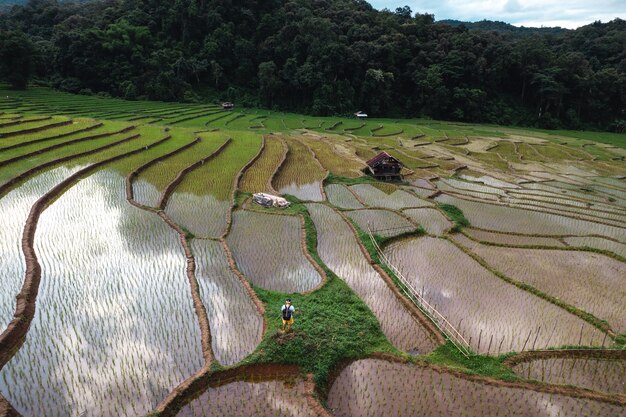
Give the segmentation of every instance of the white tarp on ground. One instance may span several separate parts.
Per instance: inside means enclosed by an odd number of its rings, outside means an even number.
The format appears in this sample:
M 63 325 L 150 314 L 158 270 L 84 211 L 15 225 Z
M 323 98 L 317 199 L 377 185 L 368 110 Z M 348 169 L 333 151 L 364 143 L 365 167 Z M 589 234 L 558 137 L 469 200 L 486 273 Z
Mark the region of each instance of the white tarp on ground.
M 284 208 L 289 207 L 290 203 L 284 198 L 264 193 L 257 193 L 253 195 L 253 199 L 256 203 L 265 207 L 275 207 Z

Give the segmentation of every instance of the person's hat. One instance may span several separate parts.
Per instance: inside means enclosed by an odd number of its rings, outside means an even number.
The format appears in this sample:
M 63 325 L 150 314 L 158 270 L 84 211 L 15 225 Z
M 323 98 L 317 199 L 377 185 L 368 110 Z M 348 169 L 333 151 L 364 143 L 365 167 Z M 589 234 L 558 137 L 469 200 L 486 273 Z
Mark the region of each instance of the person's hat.
M 286 300 L 287 303 L 291 303 L 291 299 L 289 298 L 287 299 Z

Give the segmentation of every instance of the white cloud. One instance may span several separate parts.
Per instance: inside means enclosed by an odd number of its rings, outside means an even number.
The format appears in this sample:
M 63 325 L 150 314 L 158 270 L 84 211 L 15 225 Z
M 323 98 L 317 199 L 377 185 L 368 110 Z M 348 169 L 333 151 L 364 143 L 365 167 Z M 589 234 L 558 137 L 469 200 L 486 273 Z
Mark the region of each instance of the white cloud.
M 559 26 L 569 28 L 576 28 L 600 20 L 605 23 L 619 17 L 626 20 L 626 1 L 622 0 L 425 0 L 421 1 L 413 0 L 371 0 L 372 5 L 377 8 L 388 8 L 392 10 L 400 6 L 409 5 L 414 12 L 434 14 L 437 20 L 452 19 L 467 21 L 477 21 L 485 19 L 503 21 L 519 26 L 535 27 L 544 26 Z

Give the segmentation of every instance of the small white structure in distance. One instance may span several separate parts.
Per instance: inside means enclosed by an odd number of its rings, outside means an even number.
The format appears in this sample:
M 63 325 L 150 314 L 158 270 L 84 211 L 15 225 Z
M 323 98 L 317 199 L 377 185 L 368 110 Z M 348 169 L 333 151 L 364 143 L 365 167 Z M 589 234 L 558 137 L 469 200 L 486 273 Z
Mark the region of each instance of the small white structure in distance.
M 290 203 L 284 198 L 264 193 L 254 193 L 253 196 L 253 201 L 258 204 L 264 207 L 271 207 L 286 208 L 290 206 Z
M 353 114 L 359 119 L 364 119 L 368 118 L 368 115 L 365 113 L 361 111 L 357 111 L 357 112 Z

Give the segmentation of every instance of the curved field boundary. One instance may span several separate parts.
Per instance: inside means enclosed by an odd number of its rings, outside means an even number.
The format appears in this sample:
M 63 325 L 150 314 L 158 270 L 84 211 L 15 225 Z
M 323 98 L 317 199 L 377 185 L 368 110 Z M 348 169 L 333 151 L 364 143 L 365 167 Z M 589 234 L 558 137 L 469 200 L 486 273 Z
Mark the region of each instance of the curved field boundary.
M 199 285 L 195 274 L 196 268 L 196 263 L 185 232 L 166 215 L 164 211 L 142 205 L 134 199 L 133 180 L 144 170 L 157 163 L 181 152 L 195 145 L 200 142 L 200 138 L 196 138 L 193 142 L 182 146 L 167 154 L 158 157 L 148 162 L 129 173 L 126 179 L 126 198 L 129 203 L 137 208 L 157 214 L 166 224 L 176 231 L 178 235 L 186 257 L 187 266 L 186 271 L 187 276 L 190 286 L 195 312 L 198 319 L 201 333 L 201 342 L 205 364 L 203 369 L 209 367 L 215 360 L 214 354 L 212 348 L 212 339 L 208 316 L 200 295 Z
M 111 163 L 142 152 L 153 146 L 157 146 L 169 139 L 165 138 L 148 145 L 95 163 L 71 175 L 53 188 L 35 202 L 31 209 L 24 228 L 22 240 L 22 250 L 24 254 L 26 269 L 22 288 L 16 299 L 16 307 L 13 320 L 8 324 L 6 329 L 0 336 L 0 370 L 5 365 L 23 344 L 36 310 L 36 302 L 41 276 L 41 267 L 37 258 L 34 246 L 34 241 L 38 220 L 49 204 L 60 196 L 78 180 L 104 166 Z
M 201 140 L 198 136 L 195 140 L 174 150 L 174 151 L 168 153 L 160 156 L 142 165 L 129 174 L 127 178 L 126 184 L 127 188 L 126 192 L 128 201 L 132 204 L 138 207 L 143 205 L 137 203 L 134 199 L 134 191 L 132 188 L 132 183 L 133 179 L 137 177 L 140 173 L 146 170 L 157 163 L 169 158 L 201 142 Z M 167 136 L 171 139 L 171 134 Z
M 259 150 L 256 155 L 247 162 L 238 172 L 234 177 L 231 189 L 230 203 L 228 211 L 228 216 L 225 228 L 223 233 L 221 234 L 220 239 L 225 239 L 230 231 L 232 224 L 232 213 L 235 205 L 235 201 L 236 195 L 239 190 L 239 185 L 245 171 L 249 169 L 261 156 L 265 148 L 266 144 L 265 137 L 262 137 L 262 141 L 261 146 Z
M 261 317 L 265 318 L 265 308 L 262 302 L 258 297 L 252 287 L 250 283 L 245 277 L 242 272 L 238 269 L 231 250 L 227 243 L 226 239 L 223 237 L 218 239 L 222 246 L 226 255 L 230 269 L 237 277 L 241 282 L 249 296 L 255 305 Z M 264 319 L 263 324 L 262 335 L 265 335 L 267 325 Z
M 357 127 L 345 128 L 343 129 L 345 133 L 346 132 L 350 132 L 358 130 L 366 126 L 366 123 L 362 123 L 361 125 Z
M 534 383 L 526 382 L 510 382 L 493 378 L 467 373 L 457 369 L 429 363 L 419 359 L 410 365 L 417 367 L 424 368 L 429 368 L 438 373 L 446 373 L 455 377 L 480 384 L 490 386 L 522 389 L 541 393 L 562 395 L 576 398 L 585 399 L 607 403 L 620 406 L 626 406 L 626 396 L 606 394 L 588 389 L 570 386 L 556 385 L 539 382 Z M 406 358 L 394 356 L 393 354 L 384 353 L 371 355 L 370 359 L 384 360 L 393 363 L 399 363 L 409 366 L 409 362 Z M 329 380 L 328 386 L 332 386 L 341 372 L 352 363 L 359 359 L 344 362 L 338 367 Z
M 203 112 L 196 114 L 190 115 L 190 116 L 175 120 L 166 122 L 168 125 L 172 125 L 192 120 L 203 117 L 205 117 L 213 115 L 217 113 L 219 113 L 219 111 L 204 112 L 203 110 Z M 163 118 L 159 119 L 163 121 Z
M 477 198 L 471 198 L 466 195 L 456 193 L 447 191 L 440 191 L 440 193 L 429 197 L 429 199 L 433 199 L 442 194 L 450 195 L 452 197 L 468 201 L 475 202 L 497 206 L 511 208 L 519 210 L 523 210 L 545 214 L 551 214 L 574 219 L 576 220 L 590 222 L 612 227 L 621 227 L 616 225 L 604 222 L 587 219 L 574 215 L 570 212 L 559 212 L 555 210 L 552 212 L 545 210 L 541 210 L 524 207 L 519 207 L 512 205 L 499 203 L 495 201 L 485 200 Z
M 267 185 L 267 189 L 270 190 L 273 194 L 278 195 L 278 191 L 273 187 L 274 178 L 277 176 L 286 160 L 289 152 L 289 149 L 287 145 L 285 140 L 281 137 L 278 139 L 281 141 L 283 148 L 283 153 L 282 157 L 280 161 L 276 166 L 274 170 L 269 177 Z
M 327 282 L 328 278 L 326 273 L 322 267 L 316 262 L 309 252 L 307 248 L 307 234 L 305 221 L 304 216 L 300 215 L 298 217 L 300 222 L 301 234 L 300 242 L 301 244 L 301 249 L 304 255 L 313 267 L 320 275 L 321 279 L 319 284 L 315 287 L 307 291 L 301 294 L 309 294 L 318 290 L 324 286 Z
M 73 131 L 61 134 L 46 137 L 30 141 L 22 142 L 12 145 L 0 148 L 0 152 L 3 151 L 14 149 L 42 142 L 58 139 L 69 136 L 93 130 L 103 126 L 102 121 L 91 126 Z M 119 133 L 124 133 L 122 132 L 116 132 Z
M 8 402 L 1 394 L 0 397 L 0 417 L 22 417 Z
M 444 345 L 446 340 L 429 318 L 402 294 L 389 275 L 385 272 L 383 268 L 374 261 L 365 247 L 359 236 L 358 232 L 352 223 L 347 219 L 343 213 L 332 207 L 335 212 L 340 215 L 343 220 L 350 228 L 365 258 L 381 277 L 397 298 L 405 307 L 414 318 L 424 327 L 426 331 L 432 335 L 436 343 L 440 345 Z
M 47 147 L 28 153 L 13 157 L 6 160 L 0 161 L 0 167 L 7 165 L 20 160 L 31 158 L 31 157 L 62 148 L 66 146 L 88 141 L 99 138 L 111 136 L 117 133 L 106 133 L 108 134 L 103 134 L 84 137 L 57 144 Z M 139 138 L 142 135 L 136 134 L 126 138 L 128 140 Z
M 238 114 L 233 118 L 225 122 L 225 126 L 227 126 L 231 123 L 242 118 L 246 117 L 248 115 L 244 114 Z
M 336 129 L 339 126 L 343 124 L 343 121 L 338 121 L 334 123 L 330 126 L 323 129 L 327 131 L 332 131 Z
M 34 133 L 46 130 L 64 126 L 74 123 L 71 119 L 66 121 L 58 122 L 38 127 L 11 132 L 4 133 L 0 133 L 0 139 L 5 138 L 23 135 L 26 134 Z
M 609 359 L 626 360 L 626 349 L 559 349 L 555 350 L 542 350 L 528 351 L 516 354 L 506 359 L 502 364 L 511 368 L 521 363 L 530 362 L 541 359 L 560 358 L 588 358 Z
M 48 116 L 35 119 L 28 119 L 24 120 L 22 115 L 22 117 L 15 119 L 11 119 L 12 121 L 4 123 L 0 123 L 0 128 L 15 126 L 16 125 L 29 123 L 43 121 L 52 119 L 52 116 Z
M 185 168 L 181 170 L 175 178 L 168 185 L 163 191 L 159 200 L 157 208 L 161 210 L 164 210 L 171 196 L 175 189 L 183 180 L 186 175 L 190 172 L 217 156 L 232 142 L 232 138 L 228 138 L 222 145 L 212 153 L 203 159 L 199 160 Z
M 279 364 L 254 364 L 252 365 L 242 365 L 214 372 L 199 372 L 181 384 L 166 398 L 156 407 L 155 412 L 159 417 L 175 417 L 184 406 L 209 388 L 216 388 L 240 381 L 253 383 L 257 382 L 277 380 L 282 381 L 288 381 L 303 376 L 300 368 L 295 365 Z M 333 417 L 318 401 L 315 395 L 316 388 L 311 375 L 307 375 L 305 393 L 308 405 L 321 417 Z
M 372 133 L 372 137 L 390 137 L 400 135 L 404 133 L 404 129 L 400 129 L 399 131 L 390 133 L 382 134 L 380 134 Z M 374 132 L 373 130 L 372 132 Z
M 600 319 L 588 312 L 580 309 L 534 287 L 523 282 L 513 279 L 493 268 L 479 256 L 455 240 L 448 237 L 443 237 L 477 262 L 484 268 L 504 281 L 514 286 L 545 300 L 555 305 L 576 316 L 590 324 L 614 340 L 618 335 L 610 326 L 606 321 Z
M 217 121 L 232 115 L 233 114 L 229 112 L 225 112 L 224 114 L 220 116 L 209 120 L 204 123 L 205 127 L 209 127 L 209 124 L 213 122 Z
M 307 148 L 313 158 L 322 172 L 326 172 L 324 178 L 320 182 L 320 186 L 319 184 L 321 194 L 323 201 L 327 201 L 327 196 L 324 189 L 324 183 L 326 179 L 330 175 L 330 171 L 326 170 L 317 156 L 310 146 L 305 142 L 301 140 L 295 139 L 300 143 Z
M 13 186 L 23 181 L 30 176 L 60 163 L 66 162 L 73 159 L 94 154 L 99 152 L 133 140 L 133 136 L 114 142 L 108 144 L 101 147 L 78 153 L 59 158 L 42 164 L 28 170 L 12 178 L 0 186 L 0 197 L 7 193 Z M 160 141 L 156 142 L 151 145 L 159 144 L 166 139 L 161 139 Z

